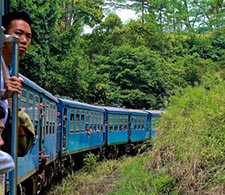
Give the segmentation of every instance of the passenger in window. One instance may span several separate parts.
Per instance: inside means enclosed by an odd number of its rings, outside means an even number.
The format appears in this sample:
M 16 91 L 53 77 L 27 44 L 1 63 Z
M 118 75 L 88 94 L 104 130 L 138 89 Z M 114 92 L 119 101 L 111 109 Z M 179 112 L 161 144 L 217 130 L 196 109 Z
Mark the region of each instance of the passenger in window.
M 60 116 L 61 116 L 60 112 L 57 112 L 57 125 L 58 127 L 61 126 L 60 120 Z
M 87 134 L 89 130 L 88 129 L 88 125 L 86 124 L 85 130 L 86 128 L 86 132 Z
M 106 128 L 108 125 L 108 123 L 105 119 L 102 125 L 101 124 L 101 129 L 104 134 L 106 132 Z
M 63 119 L 66 120 L 67 120 L 67 116 L 65 114 Z
M 100 131 L 100 126 L 98 124 L 96 132 L 99 133 Z

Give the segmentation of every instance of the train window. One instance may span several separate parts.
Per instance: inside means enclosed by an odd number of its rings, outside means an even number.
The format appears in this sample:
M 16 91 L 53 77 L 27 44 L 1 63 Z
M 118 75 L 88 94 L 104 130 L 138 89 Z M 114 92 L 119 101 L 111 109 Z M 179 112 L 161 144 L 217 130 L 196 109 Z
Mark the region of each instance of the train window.
M 102 113 L 98 112 L 98 119 L 97 128 L 97 132 L 100 132 L 101 130 L 101 114 Z
M 94 132 L 96 132 L 98 127 L 98 119 L 99 117 L 97 112 L 95 112 L 94 125 Z
M 97 131 L 98 127 L 99 115 L 96 111 L 96 116 L 95 120 L 96 118 L 95 123 L 95 131 Z
M 142 130 L 142 121 L 143 117 L 141 116 L 140 115 L 139 123 L 138 128 L 139 126 L 139 130 Z
M 152 119 L 152 129 L 157 129 L 158 128 L 158 124 L 159 118 L 158 116 L 153 116 Z
M 86 131 L 87 128 L 85 127 L 87 126 L 89 130 L 88 117 L 88 113 L 85 109 L 84 111 L 84 130 Z
M 115 118 L 117 118 L 116 127 L 117 132 L 119 129 L 120 131 L 120 115 L 119 115 Z
M 109 129 L 111 133 L 114 129 L 113 128 L 113 123 L 114 119 L 113 115 L 110 114 L 108 124 L 109 122 Z
M 39 108 L 40 100 L 38 96 L 35 96 L 35 121 L 38 121 L 39 117 Z
M 120 126 L 119 130 L 122 131 L 124 128 L 124 115 L 121 115 L 120 117 L 120 121 L 119 122 Z
M 101 116 L 102 118 L 101 113 L 98 112 L 97 114 L 98 114 L 97 127 L 96 131 L 99 132 L 101 131 L 101 123 L 102 121 Z
M 40 104 L 38 105 L 40 110 L 39 109 L 40 113 L 39 111 L 41 122 L 40 126 L 41 125 L 40 127 L 41 129 L 41 135 L 43 136 L 45 133 L 45 128 L 46 128 L 44 124 L 44 115 L 45 117 L 44 108 L 44 103 L 42 97 L 40 100 Z
M 80 110 L 76 110 L 76 133 L 78 134 L 79 133 L 80 125 Z
M 33 108 L 33 103 L 34 99 L 33 98 L 33 94 L 31 93 L 29 93 L 28 107 L 28 113 L 31 118 L 32 122 L 33 120 L 32 114 Z
M 49 116 L 50 114 L 49 119 L 49 134 L 51 135 L 53 131 L 53 118 L 54 114 L 53 105 L 51 102 L 50 104 L 49 113 L 50 111 Z
M 95 131 L 96 129 L 95 125 L 96 123 L 96 112 L 93 111 L 92 116 L 92 120 L 91 124 L 92 128 L 92 131 Z
M 87 111 L 86 114 L 86 121 L 89 125 L 90 124 L 91 118 L 92 115 L 90 111 Z
M 134 130 L 137 130 L 137 117 L 134 117 L 133 119 L 134 123 L 133 121 L 134 125 Z
M 143 116 L 140 116 L 139 125 L 139 130 L 142 130 L 142 123 L 143 125 L 142 119 L 143 121 Z
M 53 106 L 53 114 L 54 112 L 53 117 L 53 127 L 52 134 L 54 135 L 55 134 L 55 130 L 57 127 L 56 128 L 57 122 L 57 108 L 55 104 Z
M 64 112 L 63 119 L 63 148 L 66 148 L 66 136 L 67 122 L 67 108 L 64 108 L 63 114 Z
M 135 128 L 136 132 L 139 128 L 139 118 L 140 117 L 136 116 L 136 130 Z
M 80 112 L 81 121 L 80 119 L 81 134 L 82 133 L 84 133 L 85 129 L 85 124 L 86 126 L 85 122 L 86 118 L 85 113 L 82 109 Z
M 49 132 L 49 113 L 50 115 L 49 108 L 49 102 L 46 101 L 45 106 L 45 111 L 46 115 L 45 113 L 46 121 L 46 136 L 48 136 Z
M 137 118 L 139 119 L 138 122 L 138 130 L 141 130 L 141 123 L 142 117 L 140 116 Z
M 26 91 L 27 90 L 23 89 L 21 91 L 21 107 L 24 107 L 25 109 L 27 100 L 26 95 Z
M 144 124 L 146 123 L 144 122 L 146 118 L 142 117 L 141 124 L 141 130 L 144 130 L 145 128 Z
M 118 131 L 118 126 L 119 116 L 114 116 L 114 124 L 113 122 L 114 126 L 114 131 Z
M 96 132 L 98 128 L 98 121 L 99 117 L 97 112 L 96 111 L 95 116 L 96 116 L 95 121 L 94 131 Z
M 76 121 L 77 123 L 76 116 L 76 112 L 77 114 L 76 109 L 73 109 L 74 114 L 73 112 L 74 116 L 74 125 L 73 123 L 74 132 L 76 132 Z
M 102 129 L 103 121 L 103 117 L 104 117 L 102 113 L 99 113 L 99 120 L 98 129 L 101 133 Z
M 129 117 L 125 116 L 124 121 L 124 131 L 126 131 L 128 127 L 128 118 Z
M 136 119 L 136 130 L 139 130 L 140 128 L 140 117 L 137 116 Z
M 70 133 L 73 134 L 74 132 L 74 120 L 75 122 L 74 117 L 74 111 L 72 108 L 70 111 Z
M 52 122 L 49 122 L 49 133 L 51 136 L 52 132 Z
M 39 106 L 40 102 L 39 104 L 40 101 L 38 96 L 35 96 L 35 102 L 34 117 L 34 123 L 35 133 L 37 134 L 39 119 Z
M 92 132 L 91 123 L 92 119 L 91 116 L 92 118 L 92 113 L 89 111 L 87 111 L 86 114 L 86 129 L 85 127 L 86 132 Z
M 90 127 L 90 132 L 92 132 L 94 128 L 95 114 L 95 112 L 91 111 L 93 112 L 89 112 L 89 116 L 90 122 L 89 121 L 90 126 L 89 129 Z

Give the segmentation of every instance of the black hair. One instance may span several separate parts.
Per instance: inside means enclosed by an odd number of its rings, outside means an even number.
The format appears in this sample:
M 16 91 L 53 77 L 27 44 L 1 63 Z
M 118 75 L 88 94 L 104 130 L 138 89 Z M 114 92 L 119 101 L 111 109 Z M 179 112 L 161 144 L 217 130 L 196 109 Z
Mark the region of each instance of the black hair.
M 32 20 L 32 19 L 29 13 L 25 10 L 20 10 L 18 11 L 10 12 L 5 14 L 5 15 L 2 16 L 2 25 L 7 31 L 8 29 L 8 28 L 11 22 L 12 21 L 17 19 L 21 19 L 28 23 L 31 28 Z

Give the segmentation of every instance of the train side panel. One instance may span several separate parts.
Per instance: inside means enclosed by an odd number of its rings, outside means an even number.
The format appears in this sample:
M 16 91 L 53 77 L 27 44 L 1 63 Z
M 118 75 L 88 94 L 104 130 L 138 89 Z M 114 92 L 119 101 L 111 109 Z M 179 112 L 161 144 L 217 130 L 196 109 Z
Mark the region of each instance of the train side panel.
M 147 111 L 149 114 L 148 119 L 149 117 L 148 121 L 149 131 L 148 136 L 149 134 L 149 138 L 152 138 L 156 136 L 158 128 L 159 128 L 159 120 L 162 115 L 162 113 L 165 111 L 155 110 L 147 110 Z
M 61 124 L 62 122 L 61 130 L 63 139 L 62 142 L 62 153 L 64 157 L 67 153 L 68 154 L 76 153 L 102 147 L 105 143 L 103 133 L 104 113 L 104 109 L 99 108 L 99 107 L 71 100 L 59 99 L 59 110 L 61 117 Z
M 147 134 L 147 129 L 148 113 L 144 111 L 140 110 L 136 110 L 132 109 L 132 111 L 130 108 L 131 114 L 131 133 L 130 138 L 131 142 L 135 142 L 146 141 L 144 140 L 148 139 Z
M 112 145 L 128 143 L 129 138 L 130 126 L 130 114 L 129 110 L 123 108 L 111 107 L 104 107 L 104 108 L 106 111 L 106 118 L 107 124 L 106 128 L 107 134 L 107 144 L 108 146 Z
M 56 118 L 57 112 L 57 99 L 55 98 L 49 93 L 35 84 L 24 76 L 20 75 L 24 80 L 24 83 L 22 87 L 22 91 L 21 96 L 18 102 L 18 106 L 25 109 L 25 110 L 29 115 L 35 128 L 36 134 L 36 141 L 34 145 L 25 157 L 18 157 L 18 183 L 20 183 L 34 174 L 38 172 L 40 168 L 40 164 L 42 163 L 42 158 L 45 157 L 46 159 L 45 166 L 53 160 L 57 158 L 56 143 L 56 124 L 57 116 Z M 46 132 L 50 132 L 47 135 Z

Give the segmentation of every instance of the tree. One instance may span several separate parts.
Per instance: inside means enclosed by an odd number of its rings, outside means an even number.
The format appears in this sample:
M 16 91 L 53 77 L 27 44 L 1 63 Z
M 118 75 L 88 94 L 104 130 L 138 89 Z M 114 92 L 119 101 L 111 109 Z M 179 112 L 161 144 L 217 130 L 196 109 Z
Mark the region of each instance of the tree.
M 69 28 L 75 23 L 81 22 L 84 26 L 84 24 L 88 25 L 92 27 L 96 24 L 100 22 L 102 20 L 103 16 L 102 10 L 100 6 L 103 4 L 103 0 L 91 0 L 87 1 L 79 0 L 66 0 L 62 1 L 61 0 L 61 4 L 63 11 L 62 19 L 60 25 L 60 32 L 67 30 Z

